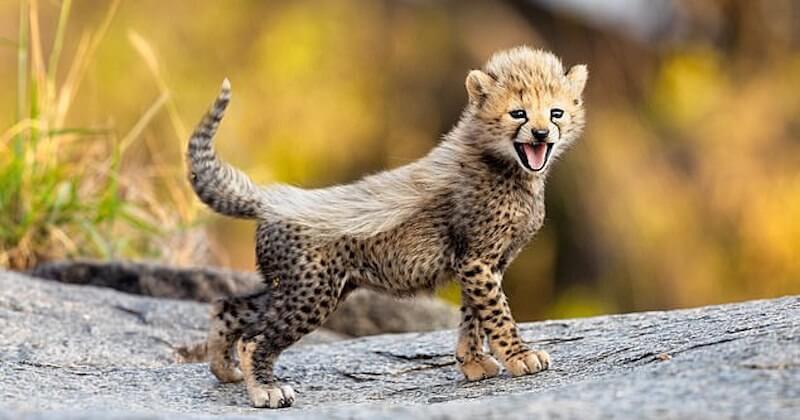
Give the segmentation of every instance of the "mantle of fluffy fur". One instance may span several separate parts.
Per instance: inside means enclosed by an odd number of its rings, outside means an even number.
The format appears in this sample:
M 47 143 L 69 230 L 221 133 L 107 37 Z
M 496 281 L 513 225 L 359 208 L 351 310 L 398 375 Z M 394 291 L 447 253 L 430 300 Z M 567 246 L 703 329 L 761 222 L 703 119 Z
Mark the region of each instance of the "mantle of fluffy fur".
M 277 185 L 266 188 L 264 198 L 268 204 L 269 212 L 265 217 L 276 217 L 307 226 L 319 234 L 334 236 L 366 237 L 387 231 L 412 218 L 427 204 L 447 195 L 449 191 L 461 185 L 458 178 L 472 166 L 479 171 L 480 153 L 465 141 L 461 141 L 456 133 L 462 130 L 456 128 L 444 141 L 423 158 L 407 165 L 366 177 L 355 183 L 318 189 L 308 190 L 286 185 Z
M 264 188 L 264 199 L 267 204 L 267 213 L 264 218 L 278 218 L 306 226 L 319 235 L 331 236 L 369 237 L 389 230 L 416 216 L 422 208 L 444 196 L 453 196 L 450 192 L 462 185 L 460 178 L 473 171 L 477 173 L 485 171 L 485 164 L 481 162 L 482 152 L 470 139 L 476 134 L 469 131 L 470 110 L 467 110 L 458 125 L 447 135 L 441 143 L 421 159 L 395 169 L 378 173 L 349 184 L 309 190 L 283 184 L 278 184 Z M 532 182 L 546 177 L 542 174 L 528 175 Z M 507 165 L 513 167 L 517 164 L 510 160 Z

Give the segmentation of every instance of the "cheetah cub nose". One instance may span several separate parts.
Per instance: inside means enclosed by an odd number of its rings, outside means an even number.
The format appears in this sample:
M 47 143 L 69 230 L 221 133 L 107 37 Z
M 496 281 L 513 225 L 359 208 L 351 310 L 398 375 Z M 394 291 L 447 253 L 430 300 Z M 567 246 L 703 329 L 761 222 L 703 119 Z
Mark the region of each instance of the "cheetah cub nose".
M 550 130 L 548 129 L 534 129 L 532 133 L 533 133 L 534 138 L 539 141 L 542 141 L 546 140 L 549 134 Z

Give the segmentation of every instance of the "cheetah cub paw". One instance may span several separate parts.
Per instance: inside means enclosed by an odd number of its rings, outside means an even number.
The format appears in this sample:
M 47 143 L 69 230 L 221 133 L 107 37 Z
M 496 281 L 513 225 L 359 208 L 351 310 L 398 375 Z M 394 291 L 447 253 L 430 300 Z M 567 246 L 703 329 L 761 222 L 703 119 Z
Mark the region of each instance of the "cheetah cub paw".
M 506 368 L 510 373 L 514 377 L 533 374 L 549 368 L 550 364 L 550 356 L 545 352 L 526 349 L 524 351 L 506 360 L 504 364 Z
M 468 381 L 477 381 L 494 377 L 498 375 L 500 371 L 500 365 L 493 357 L 486 355 L 479 355 L 472 359 L 459 364 L 459 368 Z
M 243 375 L 239 368 L 231 364 L 227 363 L 215 363 L 211 362 L 210 365 L 210 369 L 220 383 L 232 383 L 239 382 L 243 380 Z
M 295 400 L 295 395 L 293 390 L 290 386 L 273 384 L 274 385 L 255 385 L 247 387 L 249 396 L 254 407 L 259 408 L 283 408 L 292 406 Z

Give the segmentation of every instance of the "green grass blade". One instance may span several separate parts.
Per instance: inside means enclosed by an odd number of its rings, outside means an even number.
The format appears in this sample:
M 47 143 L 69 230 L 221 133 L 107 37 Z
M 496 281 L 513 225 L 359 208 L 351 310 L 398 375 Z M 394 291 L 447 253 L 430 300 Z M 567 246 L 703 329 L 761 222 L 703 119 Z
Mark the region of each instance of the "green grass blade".
M 138 231 L 155 235 L 163 233 L 164 229 L 158 225 L 149 221 L 137 214 L 133 209 L 126 205 L 120 209 L 120 218 Z
M 110 243 L 95 226 L 93 221 L 84 220 L 80 224 L 84 232 L 88 235 L 98 254 L 103 258 L 108 259 L 113 256 L 113 248 Z

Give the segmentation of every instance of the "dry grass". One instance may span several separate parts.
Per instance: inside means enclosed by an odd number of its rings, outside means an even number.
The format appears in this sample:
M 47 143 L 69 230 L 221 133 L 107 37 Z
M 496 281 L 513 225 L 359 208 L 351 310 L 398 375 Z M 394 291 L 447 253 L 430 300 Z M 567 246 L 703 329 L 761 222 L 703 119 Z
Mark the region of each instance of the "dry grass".
M 111 2 L 99 27 L 85 33 L 77 45 L 64 77 L 57 78 L 71 6 L 71 0 L 63 0 L 49 55 L 45 61 L 38 0 L 20 2 L 17 79 L 16 123 L 0 134 L 0 268 L 26 269 L 43 260 L 81 255 L 102 258 L 160 258 L 175 263 L 187 263 L 198 257 L 197 245 L 206 242 L 190 238 L 201 231 L 191 228 L 196 214 L 196 205 L 183 181 L 180 164 L 161 162 L 154 158 L 146 166 L 136 168 L 135 175 L 123 173 L 122 164 L 126 151 L 141 139 L 143 131 L 157 115 L 166 109 L 177 138 L 186 139 L 186 131 L 170 98 L 170 92 L 159 71 L 156 55 L 143 38 L 131 33 L 130 40 L 153 75 L 161 93 L 125 135 L 118 137 L 112 127 L 74 127 L 69 124 L 69 112 L 87 72 L 119 6 L 119 0 Z M 174 140 L 174 147 L 182 147 L 182 141 Z

